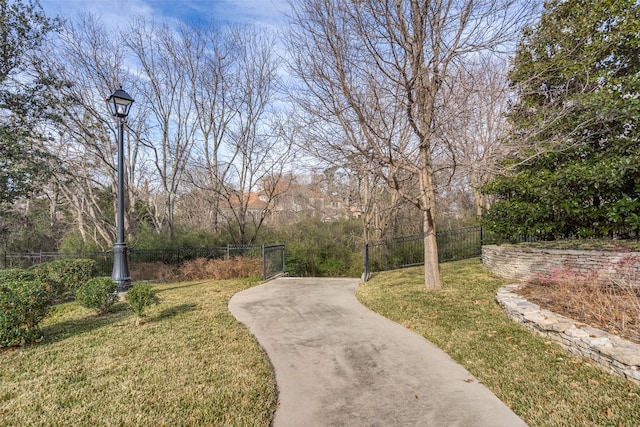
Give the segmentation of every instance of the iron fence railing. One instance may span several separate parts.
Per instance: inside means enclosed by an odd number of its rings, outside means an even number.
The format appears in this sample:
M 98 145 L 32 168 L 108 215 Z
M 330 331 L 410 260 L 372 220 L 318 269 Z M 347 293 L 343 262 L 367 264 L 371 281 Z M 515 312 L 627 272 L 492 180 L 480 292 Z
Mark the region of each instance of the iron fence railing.
M 159 262 L 169 265 L 179 265 L 186 261 L 202 258 L 215 259 L 233 258 L 239 256 L 250 258 L 263 258 L 263 272 L 268 272 L 272 276 L 284 271 L 284 245 L 228 245 L 224 247 L 192 248 L 183 248 L 156 250 L 137 249 L 129 248 L 127 252 L 129 266 L 133 267 L 137 264 Z M 58 252 L 40 252 L 36 253 L 8 253 L 0 254 L 0 267 L 4 269 L 11 268 L 27 268 L 33 265 L 60 259 L 84 258 L 96 261 L 98 272 L 102 275 L 110 275 L 113 267 L 113 252 L 62 253 Z M 278 262 L 278 255 L 281 254 L 282 262 Z
M 60 259 L 70 259 L 79 258 L 92 259 L 96 261 L 99 274 L 105 274 L 110 273 L 113 266 L 113 252 L 70 253 L 50 252 L 34 252 L 32 253 L 6 253 L 0 254 L 0 268 L 4 269 L 13 268 L 27 268 L 37 264 L 45 263 Z
M 424 235 L 411 236 L 394 238 L 366 243 L 364 250 L 364 279 L 368 279 L 371 273 L 376 272 L 402 268 L 424 264 Z M 466 259 L 481 256 L 482 245 L 508 242 L 511 243 L 532 242 L 539 240 L 534 236 L 523 235 L 511 236 L 505 236 L 494 233 L 488 232 L 481 227 L 470 227 L 461 229 L 441 231 L 436 234 L 439 262 L 443 262 Z
M 483 240 L 483 230 L 480 226 L 462 229 L 441 231 L 436 234 L 438 250 L 438 256 L 439 262 L 445 262 L 476 257 L 481 255 Z
M 285 272 L 285 245 L 262 245 L 263 271 L 263 280 L 266 280 L 281 274 Z
M 415 235 L 365 243 L 364 254 L 364 277 L 366 281 L 372 272 L 391 270 L 424 264 L 424 235 Z M 481 227 L 470 227 L 465 229 L 441 231 L 436 234 L 439 261 L 443 262 L 471 258 L 480 256 L 483 239 L 483 232 Z

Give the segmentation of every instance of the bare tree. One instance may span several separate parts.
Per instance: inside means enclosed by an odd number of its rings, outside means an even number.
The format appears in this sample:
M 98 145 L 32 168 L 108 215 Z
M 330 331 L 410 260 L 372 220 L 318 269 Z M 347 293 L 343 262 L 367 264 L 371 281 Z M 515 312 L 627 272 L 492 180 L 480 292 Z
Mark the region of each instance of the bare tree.
M 455 80 L 456 86 L 452 88 L 451 106 L 458 114 L 451 115 L 449 120 L 443 124 L 444 132 L 448 137 L 455 156 L 457 170 L 474 196 L 476 215 L 481 216 L 483 208 L 489 208 L 489 201 L 480 191 L 480 187 L 498 173 L 500 168 L 499 161 L 507 155 L 510 149 L 503 142 L 509 130 L 506 115 L 509 100 L 511 95 L 507 76 L 508 68 L 506 59 L 493 56 L 478 56 L 475 63 L 471 63 L 459 70 L 460 74 Z
M 56 187 L 64 197 L 84 242 L 92 241 L 104 248 L 110 247 L 115 235 L 115 197 L 104 197 L 116 193 L 117 124 L 110 115 L 104 101 L 109 94 L 119 86 L 134 87 L 134 80 L 126 70 L 124 64 L 126 53 L 122 46 L 113 40 L 93 15 L 82 15 L 75 23 L 67 22 L 58 38 L 51 40 L 40 64 L 39 72 L 43 82 L 49 82 L 47 88 L 51 97 L 59 100 L 60 112 L 50 132 L 51 138 L 46 142 L 47 148 L 61 160 L 55 169 Z M 137 169 L 141 149 L 134 135 L 126 140 L 126 183 L 128 204 L 125 216 L 126 224 L 131 225 L 131 207 L 135 206 L 137 198 L 136 180 L 139 176 Z M 138 133 L 140 121 L 139 116 L 130 119 L 131 129 Z
M 447 109 L 449 94 L 459 70 L 477 53 L 498 47 L 514 38 L 531 9 L 526 1 L 416 0 L 305 0 L 291 3 L 293 31 L 289 35 L 289 50 L 293 53 L 292 70 L 300 79 L 307 98 L 300 106 L 333 126 L 339 126 L 346 135 L 350 151 L 371 160 L 376 172 L 396 191 L 419 208 L 423 215 L 425 258 L 425 284 L 427 288 L 440 288 L 440 283 L 435 228 L 437 158 L 453 158 L 452 150 L 444 133 L 443 124 L 451 110 Z M 343 152 L 344 148 L 328 142 L 326 147 Z
M 211 26 L 192 28 L 184 26 L 180 29 L 182 34 L 188 40 L 191 47 L 185 54 L 189 79 L 192 86 L 191 93 L 192 101 L 197 113 L 198 143 L 194 150 L 195 156 L 195 167 L 188 172 L 190 183 L 195 186 L 199 199 L 197 205 L 206 205 L 206 221 L 212 231 L 216 233 L 219 229 L 220 195 L 223 191 L 224 180 L 221 160 L 225 143 L 230 136 L 231 124 L 238 114 L 239 96 L 239 84 L 234 75 L 240 46 L 238 42 L 239 28 L 221 29 Z
M 260 183 L 279 179 L 288 164 L 291 153 L 291 130 L 285 126 L 284 113 L 274 107 L 279 89 L 274 37 L 252 26 L 221 29 L 183 25 L 175 29 L 139 18 L 130 23 L 126 46 L 119 44 L 90 16 L 85 16 L 78 27 L 70 23 L 51 49 L 56 51 L 41 72 L 62 76 L 66 84 L 49 87 L 51 94 L 66 102 L 49 148 L 63 155 L 62 169 L 68 173 L 59 176 L 60 191 L 74 210 L 74 218 L 84 239 L 91 239 L 91 232 L 99 244 L 110 243 L 115 228 L 109 206 L 115 199 L 106 195 L 105 188 L 115 189 L 116 124 L 108 115 L 104 100 L 112 90 L 122 84 L 132 89 L 136 99 L 135 117 L 129 119 L 126 146 L 128 193 L 127 229 L 131 232 L 135 209 L 142 204 L 158 232 L 167 227 L 170 238 L 175 230 L 175 218 L 183 193 L 198 194 L 199 202 L 206 201 L 205 214 L 212 216 L 213 232 L 218 230 L 218 214 L 224 210 L 228 228 L 239 233 L 235 237 L 239 242 L 253 241 L 272 204 L 276 186 L 261 187 Z M 260 190 L 262 208 L 257 211 L 250 205 Z M 125 60 L 130 67 L 132 58 L 139 71 L 135 74 L 126 73 Z
M 129 25 L 126 44 L 139 62 L 143 73 L 145 83 L 142 89 L 149 110 L 154 119 L 152 126 L 146 130 L 145 144 L 153 153 L 155 167 L 164 199 L 164 210 L 155 212 L 156 222 L 166 221 L 169 232 L 169 238 L 173 237 L 175 226 L 175 208 L 180 186 L 183 182 L 186 167 L 191 157 L 191 152 L 195 142 L 197 117 L 198 113 L 192 102 L 192 86 L 187 73 L 189 63 L 186 59 L 192 46 L 189 39 L 177 34 L 165 24 L 160 26 L 139 17 Z
M 196 113 L 196 133 L 188 175 L 192 195 L 198 195 L 197 203 L 185 208 L 193 213 L 206 205 L 212 230 L 218 230 L 221 222 L 236 242 L 243 243 L 254 241 L 260 228 L 273 205 L 275 197 L 282 187 L 278 184 L 287 168 L 292 154 L 290 140 L 295 127 L 285 126 L 284 113 L 275 107 L 280 89 L 274 36 L 254 26 L 239 26 L 220 29 L 214 27 L 182 28 L 181 35 L 190 48 L 184 50 L 183 57 L 187 65 L 185 69 L 191 84 L 191 101 Z

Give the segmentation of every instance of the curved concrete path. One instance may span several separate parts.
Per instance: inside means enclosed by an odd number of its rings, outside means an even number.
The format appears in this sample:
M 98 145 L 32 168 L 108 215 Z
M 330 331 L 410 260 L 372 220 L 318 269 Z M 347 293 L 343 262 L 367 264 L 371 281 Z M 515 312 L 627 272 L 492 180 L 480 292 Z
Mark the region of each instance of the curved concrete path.
M 359 279 L 280 278 L 233 295 L 229 305 L 231 313 L 247 326 L 265 350 L 273 365 L 279 393 L 279 405 L 275 414 L 274 427 L 361 426 L 522 426 L 526 424 L 469 373 L 423 337 L 371 311 L 360 304 L 354 295 Z

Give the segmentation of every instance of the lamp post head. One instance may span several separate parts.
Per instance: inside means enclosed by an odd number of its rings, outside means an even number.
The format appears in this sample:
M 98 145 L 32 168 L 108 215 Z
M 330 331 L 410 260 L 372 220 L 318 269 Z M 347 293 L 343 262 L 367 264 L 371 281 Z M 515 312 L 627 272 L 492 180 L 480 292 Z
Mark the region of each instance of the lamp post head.
M 134 100 L 129 94 L 120 87 L 120 88 L 115 91 L 106 101 L 113 116 L 121 118 L 126 118 L 129 113 L 130 108 Z

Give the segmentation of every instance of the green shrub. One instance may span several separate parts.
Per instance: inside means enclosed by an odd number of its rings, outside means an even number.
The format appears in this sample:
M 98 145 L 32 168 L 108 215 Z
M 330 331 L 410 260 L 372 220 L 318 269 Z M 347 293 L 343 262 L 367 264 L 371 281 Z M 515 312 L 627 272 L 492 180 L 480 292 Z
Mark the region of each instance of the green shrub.
M 19 346 L 38 341 L 41 336 L 39 325 L 42 320 L 47 314 L 49 309 L 53 302 L 54 293 L 50 285 L 39 281 L 13 280 L 0 283 L 0 347 Z
M 97 264 L 94 260 L 88 259 L 61 259 L 33 266 L 31 270 L 38 280 L 52 284 L 58 295 L 62 295 L 66 292 L 73 292 L 90 279 L 96 276 L 97 272 Z
M 33 272 L 28 270 L 16 268 L 6 269 L 0 270 L 0 283 L 10 282 L 15 281 L 31 281 L 35 280 L 35 276 Z
M 193 230 L 178 225 L 171 237 L 166 229 L 159 233 L 154 227 L 144 224 L 138 229 L 134 240 L 130 242 L 132 247 L 134 247 L 138 250 L 161 250 L 183 248 L 196 248 L 211 247 L 225 245 L 228 240 L 220 239 L 208 232 L 199 230 Z
M 139 283 L 133 286 L 128 292 L 126 296 L 126 301 L 129 303 L 132 310 L 138 317 L 137 323 L 139 323 L 140 319 L 144 317 L 144 312 L 147 307 L 153 304 L 159 304 L 160 301 L 155 289 L 151 285 Z
M 60 252 L 69 254 L 101 252 L 104 250 L 99 245 L 94 242 L 85 242 L 79 231 L 73 230 L 66 233 L 63 237 L 58 249 Z M 109 241 L 109 245 L 113 244 Z
M 79 304 L 87 308 L 93 309 L 99 314 L 105 314 L 110 311 L 111 307 L 119 300 L 118 296 L 115 292 L 117 286 L 111 277 L 98 277 L 89 280 L 78 288 L 76 291 L 76 298 Z
M 291 226 L 276 228 L 265 230 L 261 238 L 271 242 L 283 242 L 286 246 L 286 266 L 287 272 L 294 276 L 329 276 L 342 276 L 359 277 L 362 272 L 362 223 L 357 220 L 342 220 L 326 223 L 316 218 L 310 218 L 299 221 Z

